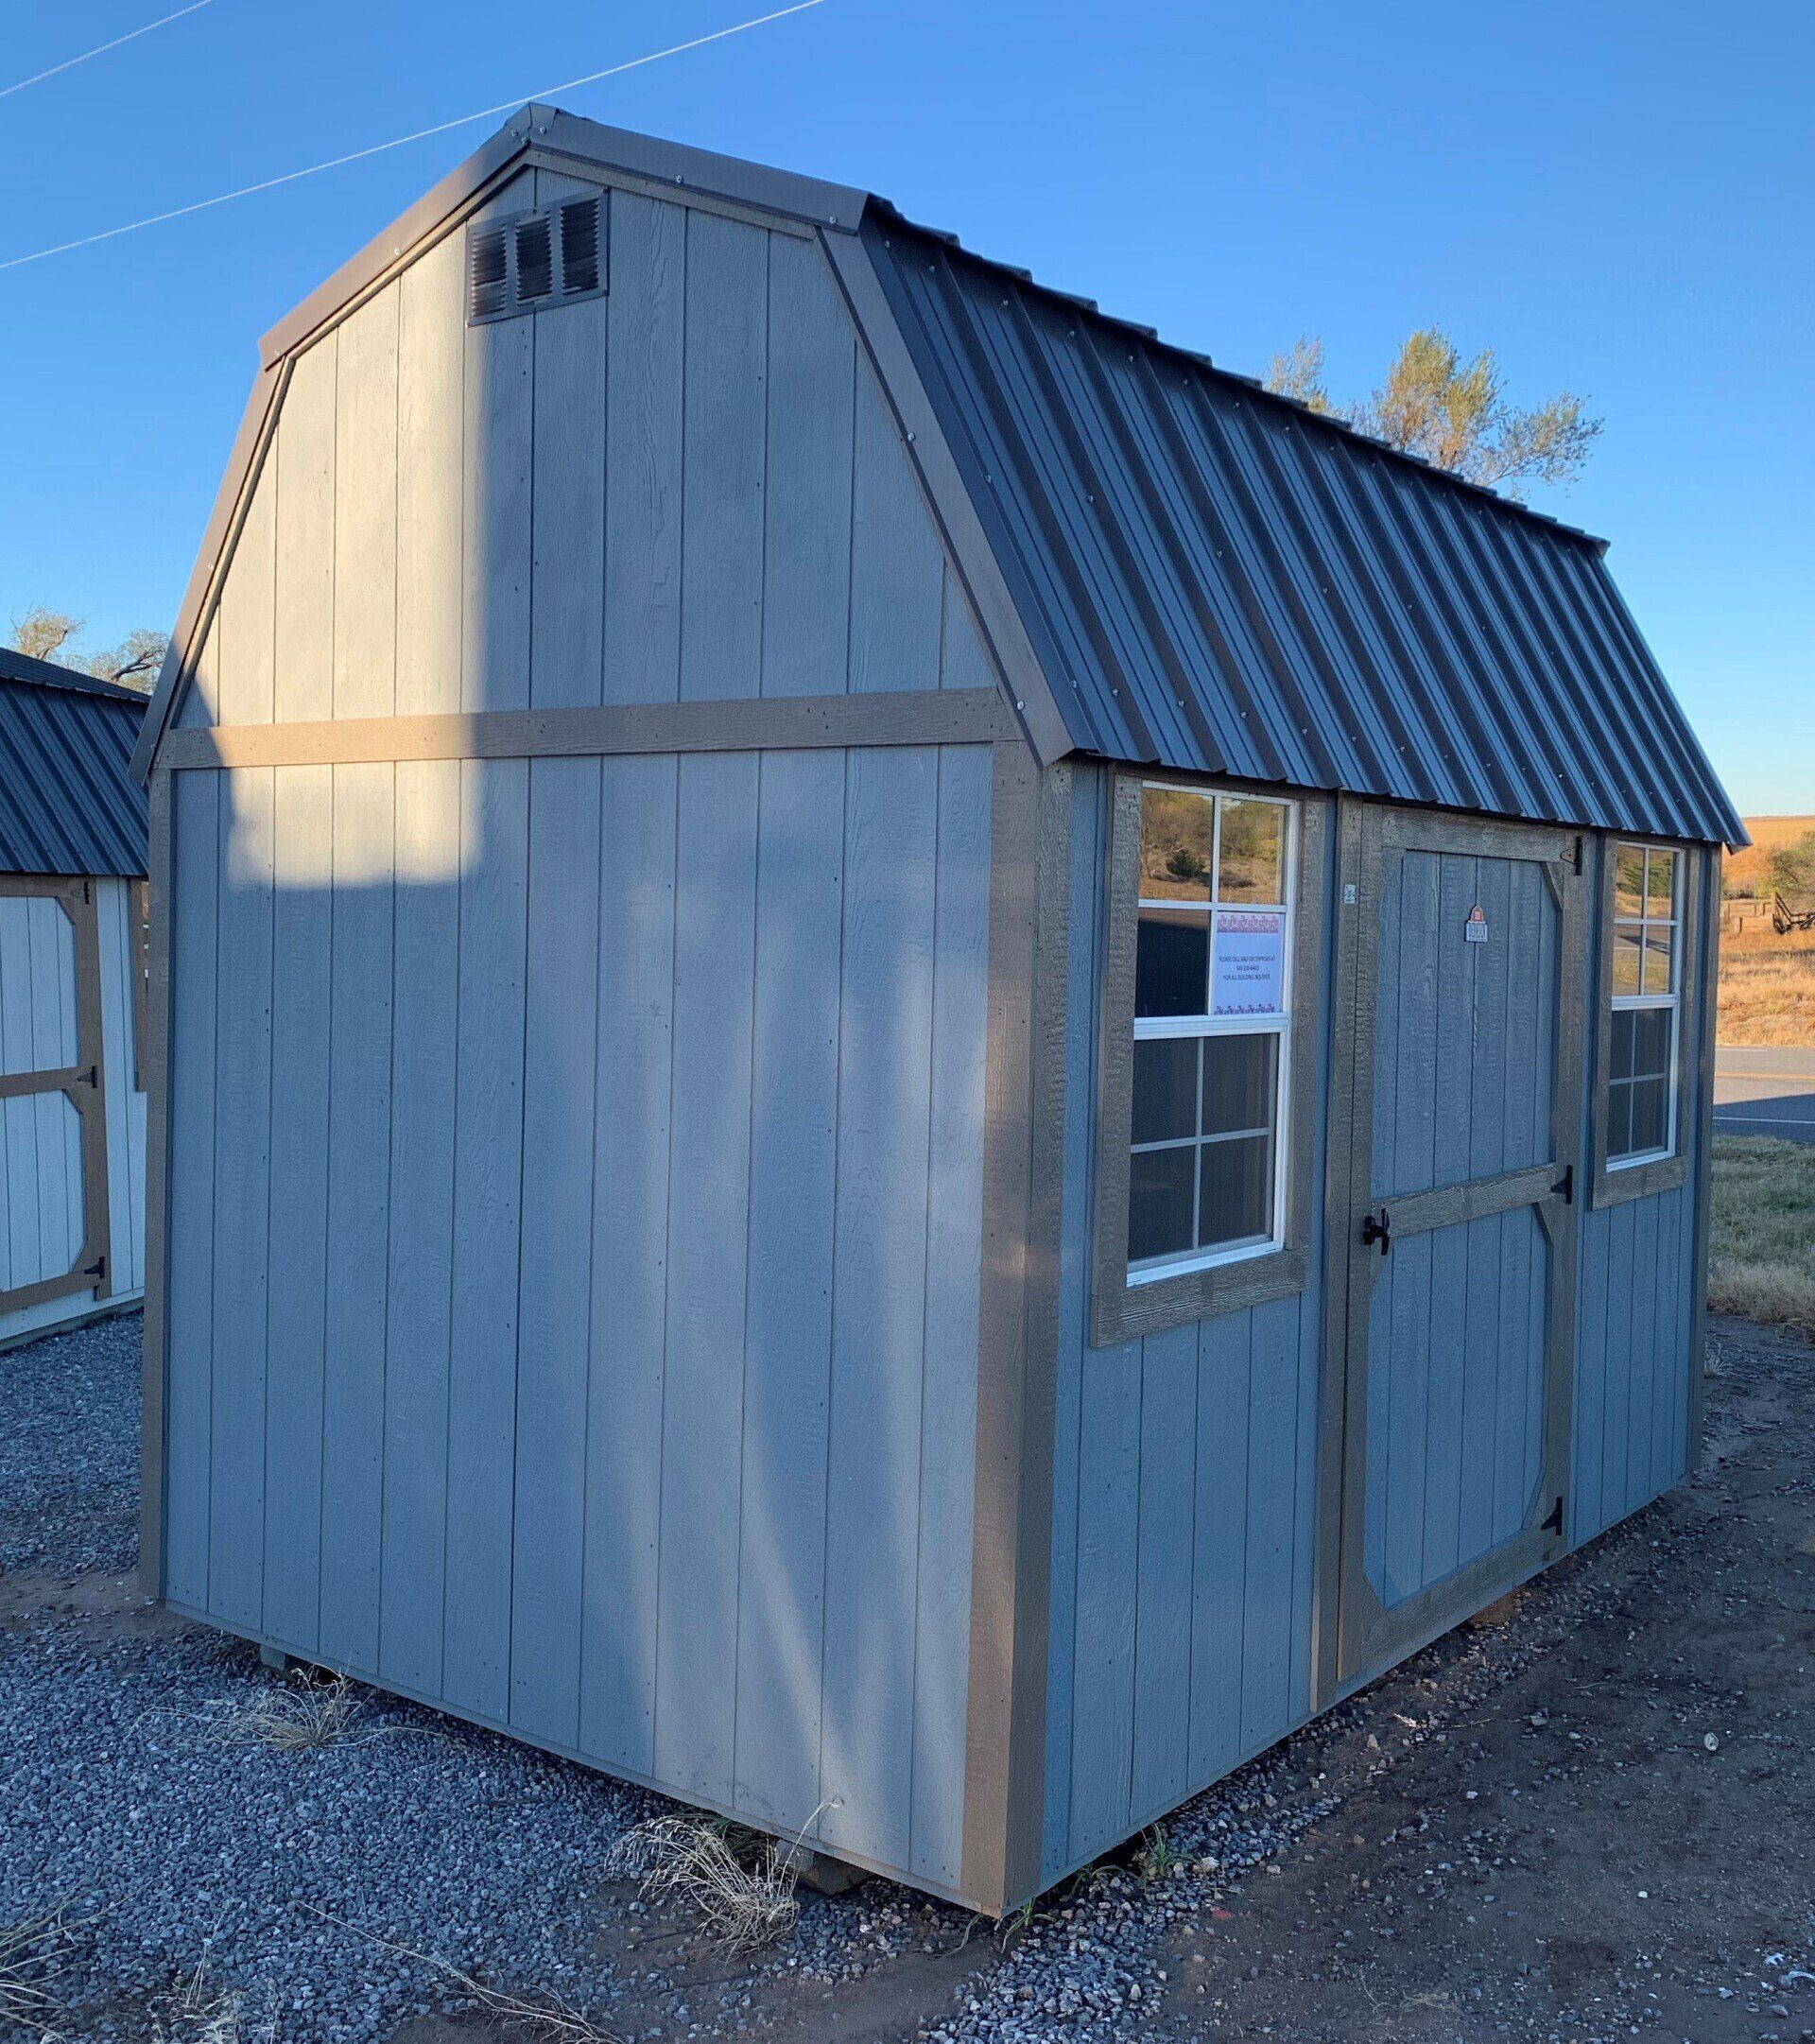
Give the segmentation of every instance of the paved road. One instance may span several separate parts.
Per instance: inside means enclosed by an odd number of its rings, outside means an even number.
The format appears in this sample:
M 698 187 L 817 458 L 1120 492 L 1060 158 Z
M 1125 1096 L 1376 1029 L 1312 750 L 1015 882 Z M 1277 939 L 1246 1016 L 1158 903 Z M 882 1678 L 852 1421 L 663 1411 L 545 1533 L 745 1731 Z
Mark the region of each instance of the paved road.
M 1716 1059 L 1715 1122 L 1717 1131 L 1738 1135 L 1771 1135 L 1815 1144 L 1815 1047 L 1768 1048 L 1719 1047 Z

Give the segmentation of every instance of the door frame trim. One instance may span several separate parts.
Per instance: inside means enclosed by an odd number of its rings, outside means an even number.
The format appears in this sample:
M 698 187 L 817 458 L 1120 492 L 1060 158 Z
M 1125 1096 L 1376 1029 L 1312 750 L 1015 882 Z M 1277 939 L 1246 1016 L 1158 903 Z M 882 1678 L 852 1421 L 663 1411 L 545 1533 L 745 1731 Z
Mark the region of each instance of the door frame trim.
M 1318 1501 L 1318 1586 L 1312 1645 L 1312 1702 L 1318 1710 L 1363 1685 L 1512 1584 L 1525 1579 L 1567 1550 L 1579 1215 L 1586 1189 L 1582 1154 L 1588 881 L 1584 834 L 1564 828 L 1395 808 L 1344 797 L 1338 805 L 1331 1101 L 1326 1182 L 1324 1360 Z M 1524 1533 L 1436 1584 L 1442 1608 L 1433 1619 L 1424 1592 L 1393 1608 L 1408 1636 L 1365 1663 L 1343 1671 L 1344 1568 L 1359 1566 L 1359 1523 L 1354 1516 L 1356 1484 L 1365 1483 L 1366 1402 L 1352 1395 L 1351 1346 L 1366 1340 L 1367 1295 L 1356 1296 L 1359 1222 L 1372 1203 L 1372 1100 L 1358 1081 L 1373 1072 L 1378 960 L 1366 937 L 1377 925 L 1387 857 L 1409 850 L 1539 860 L 1559 909 L 1558 999 L 1552 1104 L 1553 1161 L 1542 1167 L 1408 1198 L 1409 1222 L 1419 1231 L 1484 1210 L 1531 1204 L 1552 1251 L 1543 1463 L 1564 1498 L 1564 1525 L 1528 1555 L 1552 1487 L 1542 1483 Z M 1552 1188 L 1564 1169 L 1574 1167 L 1573 1202 Z M 1357 1139 L 1364 1116 L 1370 1123 L 1366 1144 Z

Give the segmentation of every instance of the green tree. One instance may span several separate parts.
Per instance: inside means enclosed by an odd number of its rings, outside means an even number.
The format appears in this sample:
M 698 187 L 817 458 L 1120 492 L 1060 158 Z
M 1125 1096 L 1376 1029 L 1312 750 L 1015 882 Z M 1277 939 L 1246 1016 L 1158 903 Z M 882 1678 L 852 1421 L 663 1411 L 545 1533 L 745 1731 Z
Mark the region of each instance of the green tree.
M 1324 348 L 1316 338 L 1302 337 L 1286 355 L 1274 356 L 1266 387 L 1325 412 L 1334 412 L 1363 432 L 1472 481 L 1490 486 L 1512 486 L 1530 478 L 1557 485 L 1578 477 L 1603 423 L 1587 415 L 1582 398 L 1565 390 L 1529 407 L 1513 405 L 1506 397 L 1502 373 L 1491 349 L 1466 361 L 1452 339 L 1439 328 L 1427 326 L 1409 336 L 1369 397 L 1345 408 L 1333 406 L 1323 382 Z
M 169 643 L 167 634 L 147 627 L 133 630 L 115 647 L 86 654 L 67 650 L 84 630 L 84 619 L 40 605 L 11 619 L 10 646 L 16 651 L 37 659 L 55 662 L 94 677 L 147 692 L 154 683 Z
M 20 615 L 15 615 L 11 621 L 10 646 L 13 650 L 28 657 L 48 661 L 53 660 L 65 643 L 78 635 L 83 626 L 83 620 L 68 614 L 58 613 L 43 606 L 36 606 Z
M 1269 390 L 1289 397 L 1320 414 L 1334 414 L 1336 409 L 1324 383 L 1325 356 L 1324 343 L 1314 337 L 1301 336 L 1286 353 L 1273 355 L 1265 382 Z
M 1815 831 L 1808 831 L 1794 839 L 1771 846 L 1766 854 L 1764 863 L 1768 892 L 1781 895 L 1792 903 L 1799 903 L 1805 897 L 1815 895 Z

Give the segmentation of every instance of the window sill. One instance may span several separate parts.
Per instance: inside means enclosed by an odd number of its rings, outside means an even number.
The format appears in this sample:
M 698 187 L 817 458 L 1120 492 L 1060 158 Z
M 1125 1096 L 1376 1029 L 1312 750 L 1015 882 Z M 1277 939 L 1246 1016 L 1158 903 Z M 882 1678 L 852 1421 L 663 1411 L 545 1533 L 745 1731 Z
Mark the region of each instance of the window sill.
M 1597 1174 L 1592 1204 L 1598 1209 L 1675 1189 L 1687 1182 L 1687 1158 L 1681 1153 L 1629 1165 L 1602 1165 Z
M 1205 1318 L 1247 1308 L 1305 1290 L 1309 1277 L 1309 1252 L 1302 1247 L 1258 1251 L 1173 1273 L 1137 1279 L 1118 1289 L 1098 1286 L 1093 1299 L 1091 1338 L 1094 1347 L 1110 1346 Z

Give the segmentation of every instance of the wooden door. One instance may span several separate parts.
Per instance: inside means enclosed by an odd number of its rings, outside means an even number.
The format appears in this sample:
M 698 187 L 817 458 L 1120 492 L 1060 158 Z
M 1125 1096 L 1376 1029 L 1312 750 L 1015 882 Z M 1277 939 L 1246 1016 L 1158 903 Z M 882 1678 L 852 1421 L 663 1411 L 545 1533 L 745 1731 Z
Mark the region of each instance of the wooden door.
M 1577 834 L 1371 807 L 1346 832 L 1342 881 L 1353 1025 L 1345 1257 L 1337 1266 L 1346 1289 L 1337 1687 L 1349 1687 L 1410 1653 L 1564 1550 L 1565 1544 L 1582 1034 L 1584 898 Z
M 110 1293 L 109 1220 L 99 951 L 93 882 L 58 876 L 0 875 L 0 1318 L 65 1294 L 93 1290 L 98 1298 Z

